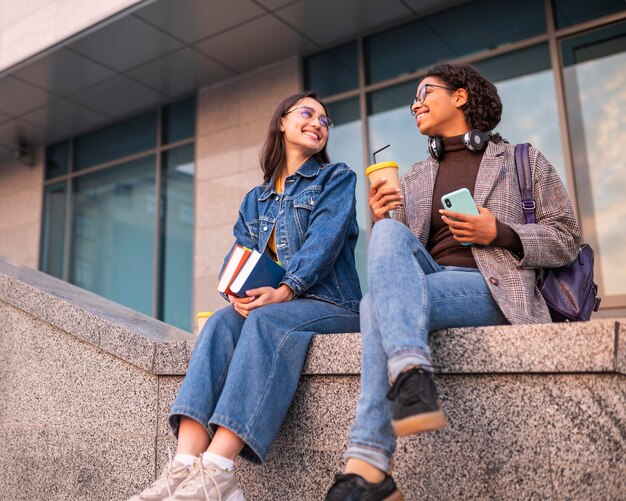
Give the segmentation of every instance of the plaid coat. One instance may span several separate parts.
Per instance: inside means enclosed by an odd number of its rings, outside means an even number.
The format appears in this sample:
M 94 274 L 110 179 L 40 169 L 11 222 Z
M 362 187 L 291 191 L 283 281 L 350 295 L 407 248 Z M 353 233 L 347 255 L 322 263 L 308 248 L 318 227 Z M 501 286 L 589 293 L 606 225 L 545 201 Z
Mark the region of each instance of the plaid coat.
M 472 245 L 473 256 L 495 300 L 510 324 L 539 323 L 551 322 L 547 306 L 536 284 L 537 268 L 562 266 L 574 260 L 581 244 L 580 228 L 574 214 L 565 189 L 554 168 L 537 149 L 530 148 L 530 158 L 536 204 L 536 224 L 525 224 L 514 158 L 514 145 L 489 142 L 479 168 L 474 193 L 476 203 L 489 209 L 498 220 L 509 225 L 520 237 L 524 252 L 522 259 L 504 248 L 476 245 Z M 430 158 L 414 164 L 401 183 L 405 204 L 393 213 L 393 217 L 409 227 L 419 240 L 426 246 L 429 234 L 433 190 L 439 162 Z

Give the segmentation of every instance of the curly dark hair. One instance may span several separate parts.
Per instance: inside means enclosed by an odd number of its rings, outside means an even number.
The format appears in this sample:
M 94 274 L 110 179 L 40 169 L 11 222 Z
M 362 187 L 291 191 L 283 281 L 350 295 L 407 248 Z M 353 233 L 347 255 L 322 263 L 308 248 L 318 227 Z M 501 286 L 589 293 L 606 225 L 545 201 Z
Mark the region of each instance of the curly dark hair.
M 463 88 L 468 92 L 468 102 L 462 107 L 466 121 L 470 128 L 484 132 L 491 131 L 500 123 L 502 112 L 502 104 L 495 85 L 484 77 L 475 67 L 467 64 L 457 64 L 443 63 L 430 68 L 425 77 L 433 77 L 456 89 Z M 497 142 L 501 137 L 496 134 L 494 138 Z

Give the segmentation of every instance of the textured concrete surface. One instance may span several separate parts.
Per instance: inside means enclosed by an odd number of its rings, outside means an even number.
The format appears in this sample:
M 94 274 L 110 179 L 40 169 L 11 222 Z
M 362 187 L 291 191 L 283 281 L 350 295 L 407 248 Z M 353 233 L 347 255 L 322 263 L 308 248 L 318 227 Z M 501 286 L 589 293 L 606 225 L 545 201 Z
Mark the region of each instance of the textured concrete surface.
M 319 335 L 313 337 L 305 362 L 303 369 L 303 374 L 360 374 L 361 358 L 361 337 L 359 333 L 353 333 L 349 334 Z
M 453 329 L 447 329 L 432 334 L 431 343 L 436 370 L 443 373 L 540 372 L 601 372 L 613 370 L 615 349 L 615 320 L 595 320 L 587 323 L 570 323 Z
M 450 425 L 444 430 L 398 440 L 395 462 L 394 475 L 407 500 L 475 500 L 509 499 L 566 500 L 598 499 L 622 501 L 625 468 L 625 382 L 623 377 L 614 375 L 509 374 L 505 375 L 444 375 L 436 379 Z M 300 499 L 304 501 L 321 500 L 333 477 L 343 466 L 342 454 L 347 444 L 347 432 L 354 416 L 354 405 L 358 391 L 357 376 L 339 377 L 305 377 L 264 468 L 240 462 L 240 482 L 249 500 L 280 499 Z
M 621 501 L 626 499 L 626 468 L 622 467 L 616 470 L 591 468 L 587 465 L 569 464 L 571 465 L 554 465 L 553 470 L 554 499 L 560 500 L 611 501 Z
M 60 329 L 140 368 L 160 374 L 184 374 L 195 338 L 193 335 L 50 276 L 0 258 L 0 299 L 11 305 Z
M 622 374 L 626 375 L 626 318 L 621 318 L 623 319 L 619 319 L 616 328 L 616 335 L 617 339 L 616 343 L 615 366 L 616 371 Z
M 0 498 L 16 500 L 121 500 L 143 489 L 160 472 L 177 443 L 167 428 L 166 415 L 179 389 L 194 337 L 114 304 L 32 270 L 0 260 Z M 433 334 L 434 360 L 440 372 L 435 379 L 449 423 L 448 429 L 398 440 L 393 473 L 408 500 L 508 500 L 512 499 L 624 501 L 626 469 L 626 377 L 617 370 L 623 366 L 623 342 L 617 321 L 603 320 L 584 324 L 574 324 L 446 330 Z M 240 482 L 249 500 L 320 500 L 341 468 L 359 392 L 360 334 L 315 336 L 296 396 L 265 465 L 257 466 L 238 461 Z
M 121 500 L 126 499 L 149 483 L 154 476 L 154 438 L 130 434 L 119 434 L 101 433 L 90 430 L 36 428 L 26 427 L 0 427 L 0 442 L 2 446 L 0 457 L 0 499 L 15 501 L 66 501 Z
M 117 433 L 152 433 L 156 423 L 157 378 L 91 346 L 31 316 L 0 301 L 0 363 L 2 370 L 3 381 L 0 385 L 0 424 L 18 424 L 37 426 L 84 429 L 105 429 Z
M 545 389 L 546 425 L 550 438 L 550 456 L 553 464 L 578 465 L 586 465 L 597 469 L 626 468 L 626 378 L 620 375 L 607 375 L 598 376 L 585 375 L 579 376 L 569 375 L 551 379 Z
M 157 426 L 157 435 L 166 435 L 170 433 L 168 422 L 167 420 L 171 406 L 176 396 L 184 378 L 181 376 L 174 376 L 170 377 L 159 377 L 159 392 L 158 403 Z
M 320 451 L 343 451 L 348 443 L 348 432 L 354 418 L 359 390 L 358 376 L 342 377 L 322 376 L 320 377 L 305 377 L 301 382 L 294 400 L 274 445 L 274 449 L 302 449 Z
M 615 364 L 616 320 L 595 320 L 587 323 L 574 323 L 447 329 L 432 333 L 430 338 L 434 364 L 438 373 L 445 374 L 465 373 L 600 372 L 613 371 Z M 304 367 L 303 374 L 356 374 L 360 373 L 361 343 L 359 334 L 338 334 L 314 337 Z M 624 357 L 625 347 L 619 359 L 625 368 Z

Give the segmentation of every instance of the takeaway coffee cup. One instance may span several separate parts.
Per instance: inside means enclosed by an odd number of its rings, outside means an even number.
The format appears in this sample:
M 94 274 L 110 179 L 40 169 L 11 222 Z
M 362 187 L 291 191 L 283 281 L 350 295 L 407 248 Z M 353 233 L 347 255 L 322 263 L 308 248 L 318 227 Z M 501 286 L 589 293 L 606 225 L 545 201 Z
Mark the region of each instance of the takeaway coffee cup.
M 400 188 L 400 183 L 398 171 L 399 168 L 397 163 L 392 161 L 386 161 L 373 164 L 366 168 L 366 176 L 369 178 L 370 184 L 372 184 L 385 177 L 386 181 L 382 186 L 382 188 Z
M 196 316 L 197 323 L 198 329 L 198 333 L 200 333 L 209 317 L 214 313 L 212 312 L 198 312 Z

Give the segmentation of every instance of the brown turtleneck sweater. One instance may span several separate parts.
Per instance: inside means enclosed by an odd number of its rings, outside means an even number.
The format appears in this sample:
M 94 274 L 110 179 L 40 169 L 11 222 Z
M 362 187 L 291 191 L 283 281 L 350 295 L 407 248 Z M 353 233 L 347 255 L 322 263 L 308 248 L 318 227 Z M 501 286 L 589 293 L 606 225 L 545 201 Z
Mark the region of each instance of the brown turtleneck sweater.
M 438 211 L 443 208 L 441 201 L 442 196 L 451 192 L 466 187 L 474 196 L 474 189 L 479 168 L 484 152 L 472 152 L 466 149 L 462 142 L 462 136 L 443 138 L 445 154 L 439 165 L 433 193 L 430 233 L 426 248 L 437 263 L 443 266 L 477 267 L 472 253 L 471 246 L 463 246 L 453 238 L 448 226 L 443 221 Z M 496 238 L 491 245 L 508 249 L 517 254 L 522 254 L 523 248 L 518 235 L 507 225 L 496 220 L 497 234 Z

